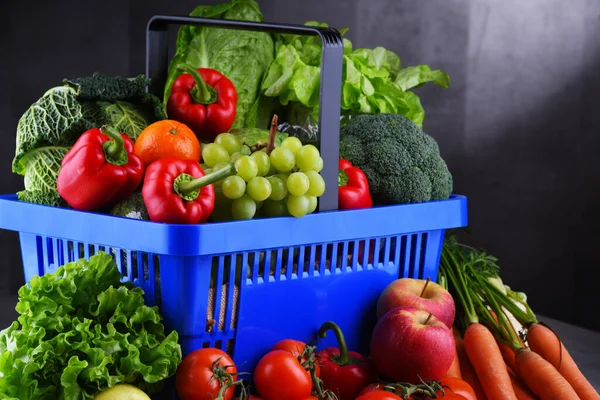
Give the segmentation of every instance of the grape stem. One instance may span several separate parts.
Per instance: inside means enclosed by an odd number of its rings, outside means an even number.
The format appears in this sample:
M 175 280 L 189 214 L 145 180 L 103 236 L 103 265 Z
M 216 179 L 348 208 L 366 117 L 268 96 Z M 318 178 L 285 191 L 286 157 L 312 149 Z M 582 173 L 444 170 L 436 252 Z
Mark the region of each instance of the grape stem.
M 275 147 L 275 139 L 277 130 L 278 122 L 278 116 L 275 114 L 273 117 L 270 128 L 266 151 L 266 152 L 268 156 L 272 152 Z

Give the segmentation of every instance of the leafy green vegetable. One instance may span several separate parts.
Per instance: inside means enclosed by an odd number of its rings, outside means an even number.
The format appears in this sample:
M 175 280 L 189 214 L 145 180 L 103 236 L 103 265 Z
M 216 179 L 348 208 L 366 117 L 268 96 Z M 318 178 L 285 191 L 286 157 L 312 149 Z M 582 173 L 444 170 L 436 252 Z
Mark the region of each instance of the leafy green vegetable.
M 278 97 L 282 105 L 286 105 L 291 101 L 299 102 L 308 107 L 313 107 L 317 105 L 319 100 L 320 68 L 305 64 L 296 48 L 291 45 L 283 45 L 279 47 L 274 63 L 271 66 L 263 81 L 262 86 L 265 95 L 269 97 Z
M 238 94 L 238 101 L 233 128 L 254 127 L 261 119 L 257 117 L 258 109 L 269 106 L 269 102 L 263 103 L 260 108 L 256 103 L 261 101 L 260 94 L 260 85 L 264 74 L 274 57 L 274 43 L 269 33 L 238 30 L 187 26 L 183 26 L 179 29 L 176 45 L 176 52 L 170 63 L 163 101 L 165 105 L 170 95 L 172 85 L 181 72 L 175 67 L 181 63 L 197 68 L 201 67 L 215 69 L 230 79 L 235 86 Z M 262 22 L 264 18 L 255 0 L 232 0 L 232 1 L 213 6 L 198 6 L 191 12 L 190 16 Z M 251 115 L 250 110 L 256 113 Z
M 62 159 L 68 151 L 69 147 L 52 146 L 54 147 L 38 147 L 26 153 L 22 160 L 25 167 L 25 173 L 24 182 L 25 190 L 39 190 L 40 192 L 49 194 L 56 192 L 56 182 Z
M 431 82 L 443 88 L 447 88 L 449 86 L 450 82 L 449 76 L 444 72 L 440 70 L 436 70 L 432 71 L 430 67 L 426 65 L 415 66 L 407 67 L 398 71 L 395 80 L 395 84 L 405 91 L 413 88 L 417 88 L 428 82 Z
M 106 76 L 96 72 L 90 77 L 82 77 L 74 79 L 63 79 L 65 85 L 77 89 L 79 100 L 104 100 L 109 101 L 130 99 L 141 96 L 151 81 L 142 75 L 131 78 L 117 76 L 113 77 Z
M 65 208 L 69 207 L 68 205 L 57 192 L 51 193 L 45 193 L 41 191 L 37 190 L 25 190 L 17 192 L 17 197 L 19 201 L 38 204 Z
M 16 153 L 13 162 L 13 172 L 22 175 L 27 171 L 23 159 L 27 152 L 41 146 L 58 146 L 71 144 L 81 132 L 83 119 L 83 113 L 81 105 L 77 100 L 77 94 L 75 89 L 65 86 L 50 89 L 26 111 L 18 122 L 16 144 Z
M 107 123 L 116 129 L 126 134 L 133 140 L 135 141 L 144 129 L 149 125 L 149 121 L 153 120 L 151 115 L 143 109 L 141 110 L 133 104 L 125 101 L 115 101 L 114 103 L 102 101 L 97 103 L 97 104 L 105 114 Z
M 424 111 L 418 96 L 409 90 L 421 86 L 427 82 L 432 82 L 442 87 L 449 86 L 449 76 L 440 70 L 433 71 L 426 65 L 402 68 L 400 58 L 393 52 L 382 47 L 353 49 L 350 41 L 344 38 L 344 54 L 343 58 L 341 110 L 343 115 L 393 113 L 405 116 L 421 127 L 424 119 Z M 286 110 L 282 113 L 289 124 L 299 126 L 301 130 L 308 131 L 310 136 L 315 133 L 318 116 L 318 107 L 320 84 L 320 63 L 321 45 L 316 38 L 293 35 L 279 35 L 277 39 L 275 60 L 271 63 L 261 87 L 264 95 L 277 98 Z M 305 25 L 320 26 L 328 26 L 311 21 Z M 303 112 L 298 109 L 298 104 L 308 109 Z M 296 107 L 295 111 L 289 112 L 288 107 Z M 309 119 L 295 120 L 298 116 Z
M 0 398 L 11 400 L 47 400 L 54 399 L 75 400 L 92 398 L 99 392 L 118 383 L 131 383 L 151 394 L 158 389 L 160 381 L 174 374 L 182 356 L 177 332 L 165 333 L 157 307 L 149 307 L 144 304 L 143 291 L 129 283 L 120 283 L 121 276 L 111 255 L 101 252 L 87 260 L 83 259 L 59 267 L 55 273 L 34 278 L 19 290 L 19 300 L 16 309 L 19 314 L 18 320 L 0 334 Z

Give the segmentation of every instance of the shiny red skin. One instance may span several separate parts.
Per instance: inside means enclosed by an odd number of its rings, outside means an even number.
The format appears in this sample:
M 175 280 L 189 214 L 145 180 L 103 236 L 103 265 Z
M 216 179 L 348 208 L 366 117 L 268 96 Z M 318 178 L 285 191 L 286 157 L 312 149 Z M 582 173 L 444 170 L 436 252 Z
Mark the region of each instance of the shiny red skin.
M 205 173 L 197 161 L 172 158 L 164 158 L 156 161 L 149 165 L 146 172 L 142 189 L 142 195 L 151 221 L 175 224 L 196 224 L 205 222 L 214 209 L 215 201 L 214 185 L 210 184 L 201 188 L 198 196 L 195 200 L 189 201 L 182 198 L 174 189 L 174 181 L 180 174 L 186 174 L 196 178 L 203 177 Z
M 469 383 L 459 378 L 453 377 L 445 377 L 440 380 L 440 383 L 444 390 L 445 396 L 442 396 L 442 390 L 435 392 L 440 398 L 444 398 L 449 399 L 450 394 L 454 394 L 462 396 L 467 400 L 477 400 L 477 397 L 473 388 L 469 384 Z
M 455 344 L 453 335 L 448 327 L 434 316 L 413 307 L 400 307 L 388 311 L 377 323 L 372 334 L 370 348 L 370 353 L 373 364 L 381 376 L 393 382 L 405 382 L 415 384 L 420 384 L 422 380 L 426 381 L 439 380 L 444 376 L 453 361 L 455 352 Z
M 98 128 L 92 128 L 82 134 L 76 142 L 63 158 L 57 180 L 57 190 L 61 197 L 74 209 L 88 211 L 113 204 L 128 197 L 134 192 L 141 182 L 144 174 L 144 166 L 141 160 L 134 152 L 134 144 L 125 134 L 120 133 L 124 141 L 124 149 L 127 153 L 127 164 L 121 165 L 115 165 L 107 160 L 103 145 L 111 139 Z
M 183 123 L 190 127 L 201 141 L 208 142 L 213 142 L 217 135 L 229 131 L 235 119 L 238 98 L 236 88 L 230 80 L 218 71 L 206 68 L 197 68 L 198 71 L 207 85 L 213 87 L 217 97 L 215 102 L 210 104 L 200 104 L 194 102 L 190 93 L 196 82 L 190 74 L 182 74 L 173 83 L 170 96 L 167 103 L 167 112 L 170 118 Z
M 202 348 L 187 355 L 182 361 L 178 368 L 176 376 L 176 387 L 179 397 L 183 400 L 211 400 L 216 399 L 221 388 L 221 384 L 218 380 L 214 378 L 213 363 L 217 362 L 224 368 L 226 372 L 233 375 L 233 380 L 236 381 L 237 368 L 229 355 L 219 349 L 213 348 Z M 235 390 L 235 386 L 230 386 L 224 391 L 223 400 L 231 400 Z
M 371 391 L 361 395 L 355 399 L 357 400 L 403 400 L 400 396 L 390 392 L 382 390 L 374 390 L 376 391 Z M 413 400 L 411 398 L 407 400 Z
M 369 359 L 356 352 L 349 351 L 348 353 L 353 363 L 343 366 L 336 362 L 336 358 L 340 356 L 340 350 L 336 348 L 327 348 L 317 353 L 318 360 L 321 370 L 321 378 L 323 382 L 323 387 L 336 395 L 339 400 L 354 400 L 363 388 L 376 380 L 376 374 Z
M 284 350 L 274 350 L 263 356 L 255 368 L 253 378 L 255 387 L 262 400 L 305 400 L 311 396 L 313 383 L 309 372 L 304 369 L 296 356 L 289 352 Z
M 290 353 L 296 357 L 300 356 L 304 351 L 306 344 L 304 342 L 292 339 L 283 339 L 275 344 L 271 349 L 271 351 L 277 350 L 281 350 L 286 351 Z M 316 376 L 320 378 L 320 367 L 317 362 L 315 368 L 316 372 Z M 302 360 L 304 361 L 307 359 L 303 358 Z
M 339 159 L 339 170 L 345 173 L 347 177 L 346 185 L 338 187 L 338 207 L 340 210 L 344 210 L 368 208 L 372 208 L 372 198 L 370 194 L 368 181 L 366 176 L 363 171 L 358 168 L 352 166 L 350 162 L 344 159 Z

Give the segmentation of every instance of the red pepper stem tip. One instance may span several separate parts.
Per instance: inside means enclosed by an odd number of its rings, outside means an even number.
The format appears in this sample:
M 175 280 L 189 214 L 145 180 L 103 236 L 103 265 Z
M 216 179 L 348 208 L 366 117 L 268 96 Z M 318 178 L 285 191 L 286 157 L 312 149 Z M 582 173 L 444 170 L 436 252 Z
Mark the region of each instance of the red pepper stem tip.
M 338 185 L 339 187 L 344 186 L 346 186 L 348 182 L 348 177 L 345 171 L 344 170 L 340 170 L 338 174 Z
M 176 192 L 185 198 L 191 196 L 195 199 L 198 195 L 197 191 L 198 191 L 203 187 L 219 181 L 223 179 L 236 174 L 237 172 L 234 165 L 230 164 L 229 166 L 217 170 L 198 178 L 189 180 L 185 179 L 176 179 L 174 184 Z M 185 176 L 185 174 L 181 174 L 178 178 Z
M 327 330 L 332 330 L 335 334 L 338 345 L 340 352 L 339 359 L 337 356 L 334 361 L 338 364 L 342 366 L 348 365 L 353 363 L 353 361 L 349 354 L 347 345 L 341 329 L 338 325 L 333 322 L 329 321 L 323 324 L 320 328 L 318 334 L 319 338 L 325 338 Z
M 197 69 L 186 64 L 178 64 L 177 69 L 183 72 L 189 74 L 193 78 L 196 83 L 190 92 L 190 94 L 194 102 L 200 104 L 213 104 L 216 100 L 216 94 L 215 89 L 208 85 L 204 80 L 200 73 Z
M 104 126 L 99 129 L 102 133 L 111 139 L 103 144 L 103 148 L 107 162 L 117 165 L 124 165 L 128 163 L 128 157 L 127 152 L 124 148 L 124 139 L 120 132 L 112 127 L 108 126 Z

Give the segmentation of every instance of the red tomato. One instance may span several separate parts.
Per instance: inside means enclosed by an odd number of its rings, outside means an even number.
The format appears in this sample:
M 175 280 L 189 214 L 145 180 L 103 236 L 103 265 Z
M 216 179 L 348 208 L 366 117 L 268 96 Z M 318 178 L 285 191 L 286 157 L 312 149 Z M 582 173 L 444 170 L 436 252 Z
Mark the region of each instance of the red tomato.
M 184 400 L 211 400 L 217 397 L 222 383 L 213 378 L 214 373 L 213 368 L 213 363 L 217 362 L 225 371 L 233 376 L 235 382 L 237 370 L 231 358 L 223 350 L 212 348 L 202 348 L 187 355 L 180 364 L 176 376 L 176 387 L 178 395 Z M 225 390 L 223 397 L 224 400 L 231 400 L 236 386 L 232 386 Z
M 450 392 L 451 391 L 446 391 L 446 393 L 442 398 L 441 393 L 440 391 L 438 394 L 438 398 L 448 400 L 467 400 L 467 398 L 459 394 Z
M 477 400 L 476 394 L 471 386 L 465 381 L 461 379 L 454 377 L 446 377 L 441 379 L 440 383 L 444 390 L 446 396 L 442 396 L 442 391 L 437 391 L 436 394 L 441 398 L 447 399 L 451 399 L 450 395 L 453 394 L 459 395 L 468 400 Z M 460 400 L 460 397 L 456 398 Z
M 304 369 L 298 360 L 291 352 L 280 350 L 274 350 L 263 356 L 257 365 L 254 372 L 254 382 L 256 389 L 263 400 L 305 400 L 311 396 L 312 388 L 312 380 L 309 372 Z
M 254 395 L 249 395 L 248 397 L 244 398 L 239 397 L 234 400 L 262 400 L 262 399 Z M 320 400 L 316 397 L 312 396 L 309 397 L 302 400 Z
M 359 396 L 356 400 L 401 400 L 403 399 L 399 396 L 393 393 L 387 391 L 381 390 L 375 390 Z
M 289 339 L 285 339 L 278 342 L 272 347 L 271 351 L 277 350 L 281 350 L 286 351 L 290 353 L 296 357 L 300 356 L 304 352 L 306 345 L 306 343 L 297 340 Z M 317 362 L 315 368 L 317 377 L 320 377 L 320 367 Z M 305 359 L 303 357 L 303 362 Z
M 279 350 L 288 351 L 296 357 L 303 353 L 306 346 L 305 343 L 297 340 L 289 339 L 284 339 L 275 344 L 270 351 Z
M 373 391 L 377 391 L 382 389 L 385 385 L 381 383 L 374 383 L 365 387 L 359 394 L 359 396 Z

